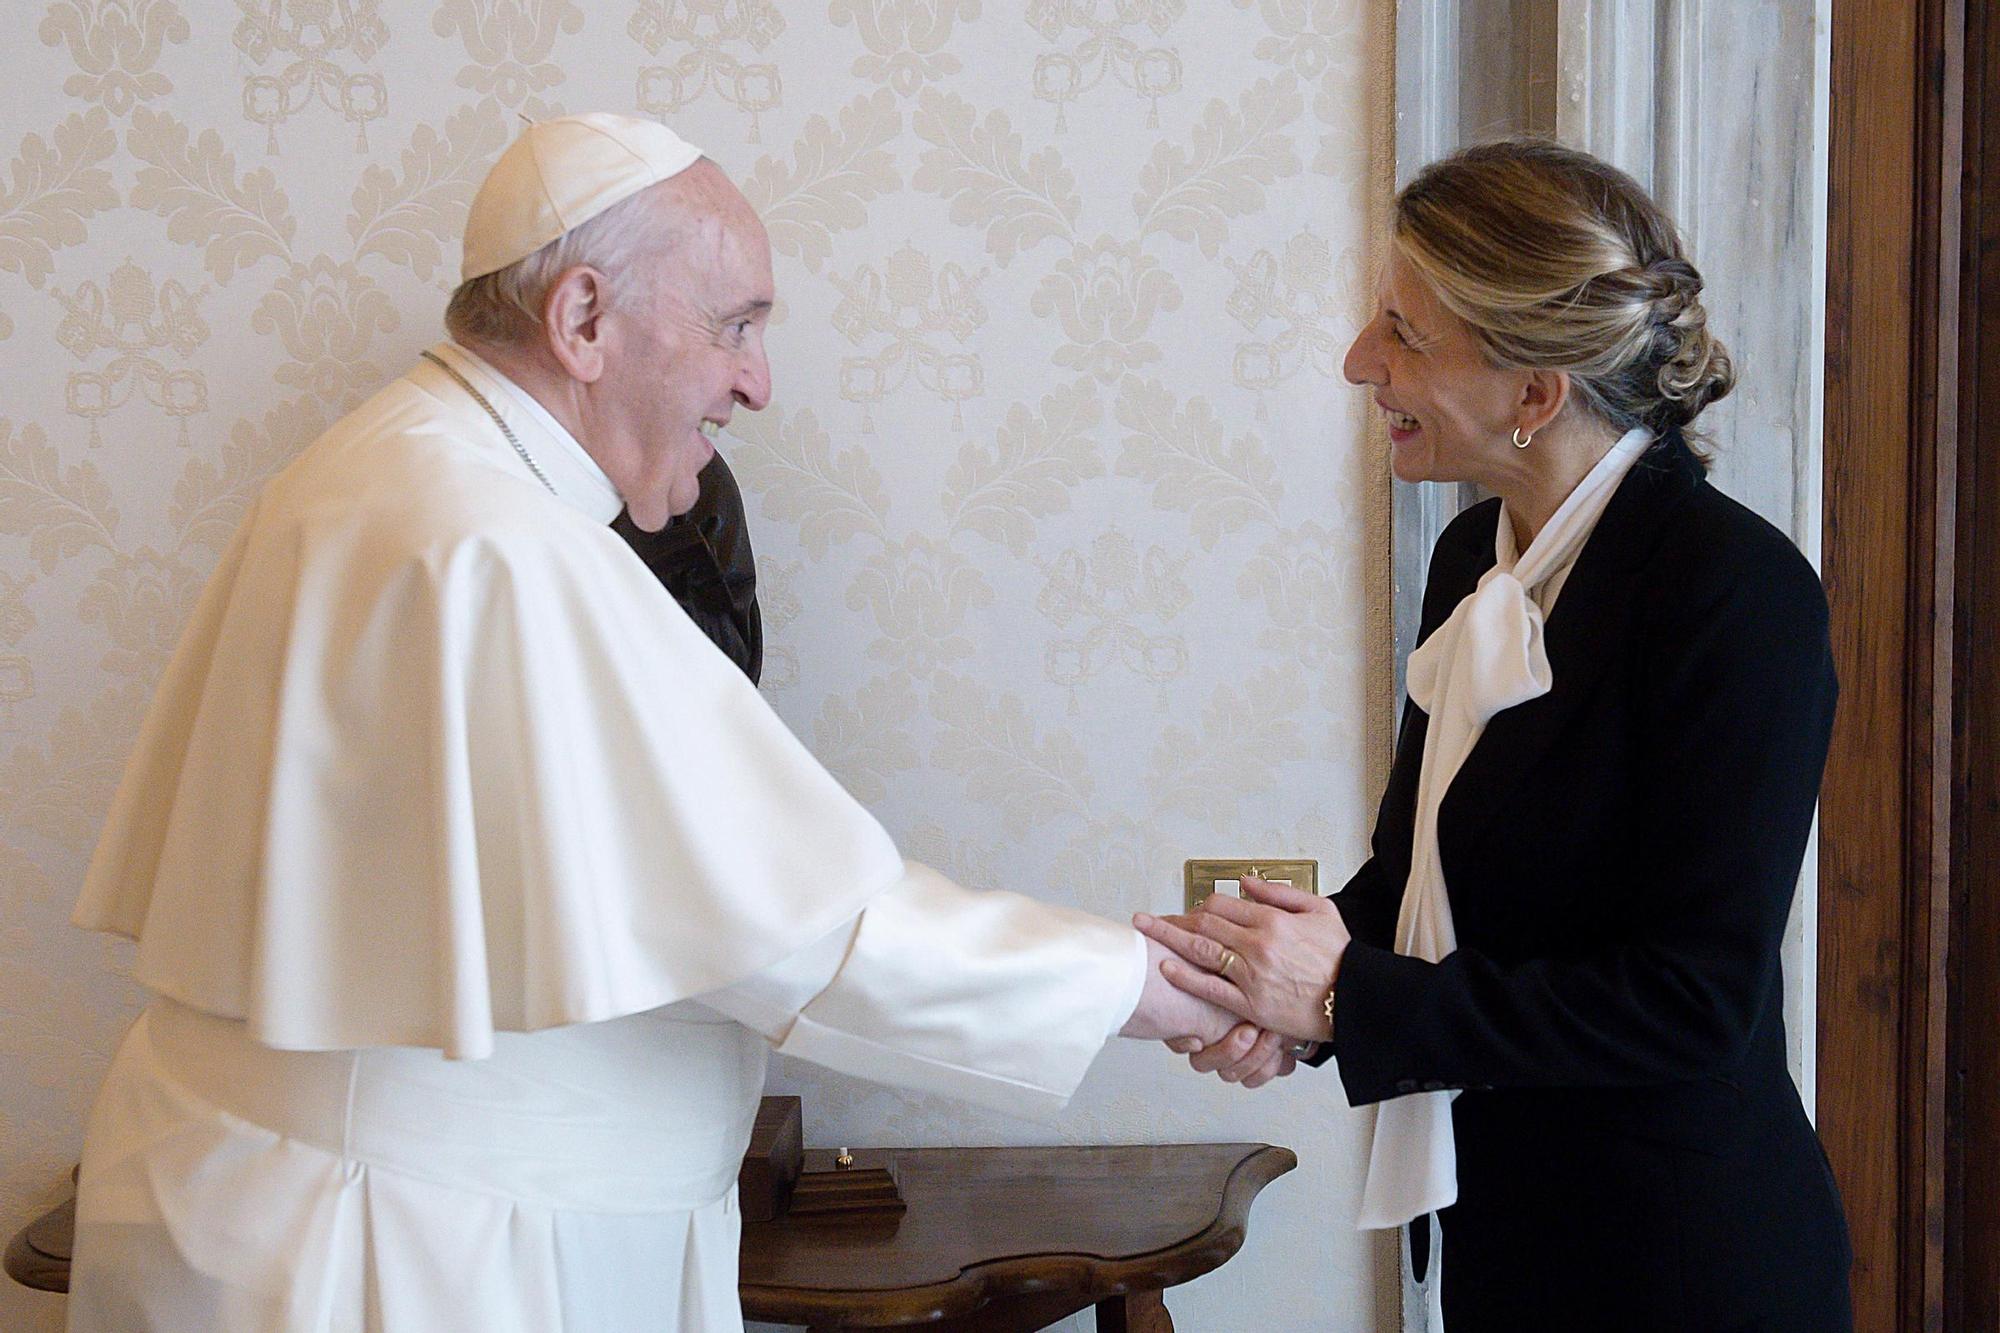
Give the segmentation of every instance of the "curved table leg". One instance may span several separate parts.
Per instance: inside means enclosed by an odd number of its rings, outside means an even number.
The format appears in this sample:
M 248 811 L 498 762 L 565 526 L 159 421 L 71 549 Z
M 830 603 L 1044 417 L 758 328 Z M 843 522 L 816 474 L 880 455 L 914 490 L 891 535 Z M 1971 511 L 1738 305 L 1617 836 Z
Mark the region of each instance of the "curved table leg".
M 896 1328 L 922 1329 L 926 1333 L 1035 1333 L 1091 1307 L 1090 1298 L 1070 1292 L 1056 1291 L 1012 1296 L 993 1302 L 970 1314 L 917 1325 L 897 1324 Z M 806 1333 L 842 1333 L 846 1330 L 881 1329 L 889 1327 L 871 1322 L 846 1323 L 810 1324 Z M 1130 1328 L 1150 1332 L 1152 1325 L 1134 1324 Z M 1119 1304 L 1124 1298 L 1108 1298 L 1105 1304 Z
M 999 1301 L 971 1315 L 923 1325 L 930 1333 L 1034 1333 L 1090 1305 L 1059 1292 Z M 1097 1333 L 1174 1333 L 1173 1323 L 1160 1290 L 1148 1290 L 1104 1298 L 1094 1304 Z M 832 1324 L 810 1326 L 807 1333 L 834 1333 L 860 1325 Z
M 1099 1302 L 1095 1308 L 1098 1333 L 1173 1333 L 1173 1322 L 1160 1290 L 1147 1290 L 1110 1298 Z

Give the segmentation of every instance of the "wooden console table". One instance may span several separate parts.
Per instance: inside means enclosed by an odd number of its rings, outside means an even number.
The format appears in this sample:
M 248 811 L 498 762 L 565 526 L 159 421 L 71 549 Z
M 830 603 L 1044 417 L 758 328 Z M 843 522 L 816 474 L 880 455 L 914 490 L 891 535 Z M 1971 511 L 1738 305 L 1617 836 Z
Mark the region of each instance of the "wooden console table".
M 75 1200 L 74 1195 L 31 1222 L 12 1238 L 4 1250 L 5 1274 L 26 1287 L 64 1294 L 68 1289 L 74 1227 Z
M 867 1224 L 783 1218 L 744 1227 L 739 1288 L 746 1317 L 825 1330 L 921 1325 L 935 1333 L 1028 1333 L 1094 1305 L 1100 1333 L 1172 1333 L 1161 1291 L 1220 1267 L 1242 1246 L 1252 1202 L 1262 1187 L 1297 1164 L 1290 1150 L 1258 1144 L 895 1150 L 896 1172 L 907 1211 L 896 1220 Z M 6 1271 L 16 1280 L 43 1290 L 67 1291 L 74 1201 L 42 1217 L 14 1237 L 6 1252 Z M 832 1153 L 807 1152 L 808 1169 L 830 1168 Z
M 807 1326 L 812 1331 L 921 1325 L 934 1333 L 1028 1333 L 1094 1305 L 1100 1333 L 1172 1333 L 1161 1291 L 1216 1269 L 1243 1243 L 1251 1204 L 1262 1187 L 1297 1164 L 1291 1150 L 1243 1143 L 1117 1147 L 959 1148 L 893 1150 L 907 1214 L 869 1230 L 846 1223 L 781 1218 L 744 1227 L 739 1280 L 745 1318 Z M 807 1152 L 808 1170 L 829 1168 L 832 1153 Z

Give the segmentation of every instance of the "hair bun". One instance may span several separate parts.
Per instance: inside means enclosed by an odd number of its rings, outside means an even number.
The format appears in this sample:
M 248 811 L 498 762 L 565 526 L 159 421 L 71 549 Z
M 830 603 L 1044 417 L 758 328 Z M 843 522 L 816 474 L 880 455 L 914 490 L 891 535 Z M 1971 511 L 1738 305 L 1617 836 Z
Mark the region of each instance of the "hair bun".
M 1649 423 L 1657 430 L 1686 427 L 1708 405 L 1732 392 L 1736 377 L 1732 361 L 1722 343 L 1707 328 L 1707 312 L 1700 299 L 1704 281 L 1693 265 L 1681 257 L 1662 257 L 1646 267 L 1647 281 L 1653 292 L 1653 316 L 1657 332 L 1655 342 L 1660 358 L 1656 378 L 1659 394 L 1658 419 Z
M 1644 285 L 1651 298 L 1655 322 L 1674 325 L 1694 311 L 1705 323 L 1705 313 L 1700 308 L 1699 297 L 1704 288 L 1704 281 L 1696 268 L 1684 258 L 1670 256 L 1656 259 L 1644 268 Z
M 1578 408 L 1621 432 L 1643 426 L 1659 435 L 1690 426 L 1706 405 L 1730 392 L 1736 377 L 1721 341 L 1710 332 L 1700 271 L 1690 262 L 1674 223 L 1629 175 L 1586 153 L 1541 138 L 1513 138 L 1467 147 L 1423 168 L 1396 197 L 1394 246 L 1450 312 L 1468 325 L 1490 364 L 1501 368 L 1563 370 Z

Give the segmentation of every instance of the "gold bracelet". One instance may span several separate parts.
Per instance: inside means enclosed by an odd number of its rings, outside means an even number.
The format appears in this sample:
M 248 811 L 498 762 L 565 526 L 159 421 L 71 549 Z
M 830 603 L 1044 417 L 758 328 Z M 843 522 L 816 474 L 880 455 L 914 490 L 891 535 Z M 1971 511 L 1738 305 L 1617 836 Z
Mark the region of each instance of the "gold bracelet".
M 1316 1040 L 1300 1040 L 1290 1044 L 1288 1050 L 1295 1058 L 1304 1059 L 1312 1055 L 1323 1042 Z M 1333 1014 L 1335 998 L 1334 991 L 1330 988 L 1324 1001 L 1323 1011 L 1328 1021 L 1328 1036 L 1324 1040 L 1330 1042 L 1332 1037 Z

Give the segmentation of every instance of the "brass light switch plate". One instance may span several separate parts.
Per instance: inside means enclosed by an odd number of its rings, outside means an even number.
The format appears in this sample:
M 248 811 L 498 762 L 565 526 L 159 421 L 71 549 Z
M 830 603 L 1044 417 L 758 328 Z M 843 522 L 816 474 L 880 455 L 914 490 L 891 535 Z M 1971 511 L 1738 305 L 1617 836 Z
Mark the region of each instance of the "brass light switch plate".
M 1286 883 L 1305 892 L 1317 895 L 1317 861 L 1310 859 L 1211 859 L 1188 859 L 1184 864 L 1184 886 L 1186 910 L 1192 913 L 1211 894 L 1218 891 L 1240 892 L 1238 881 L 1246 877 Z

